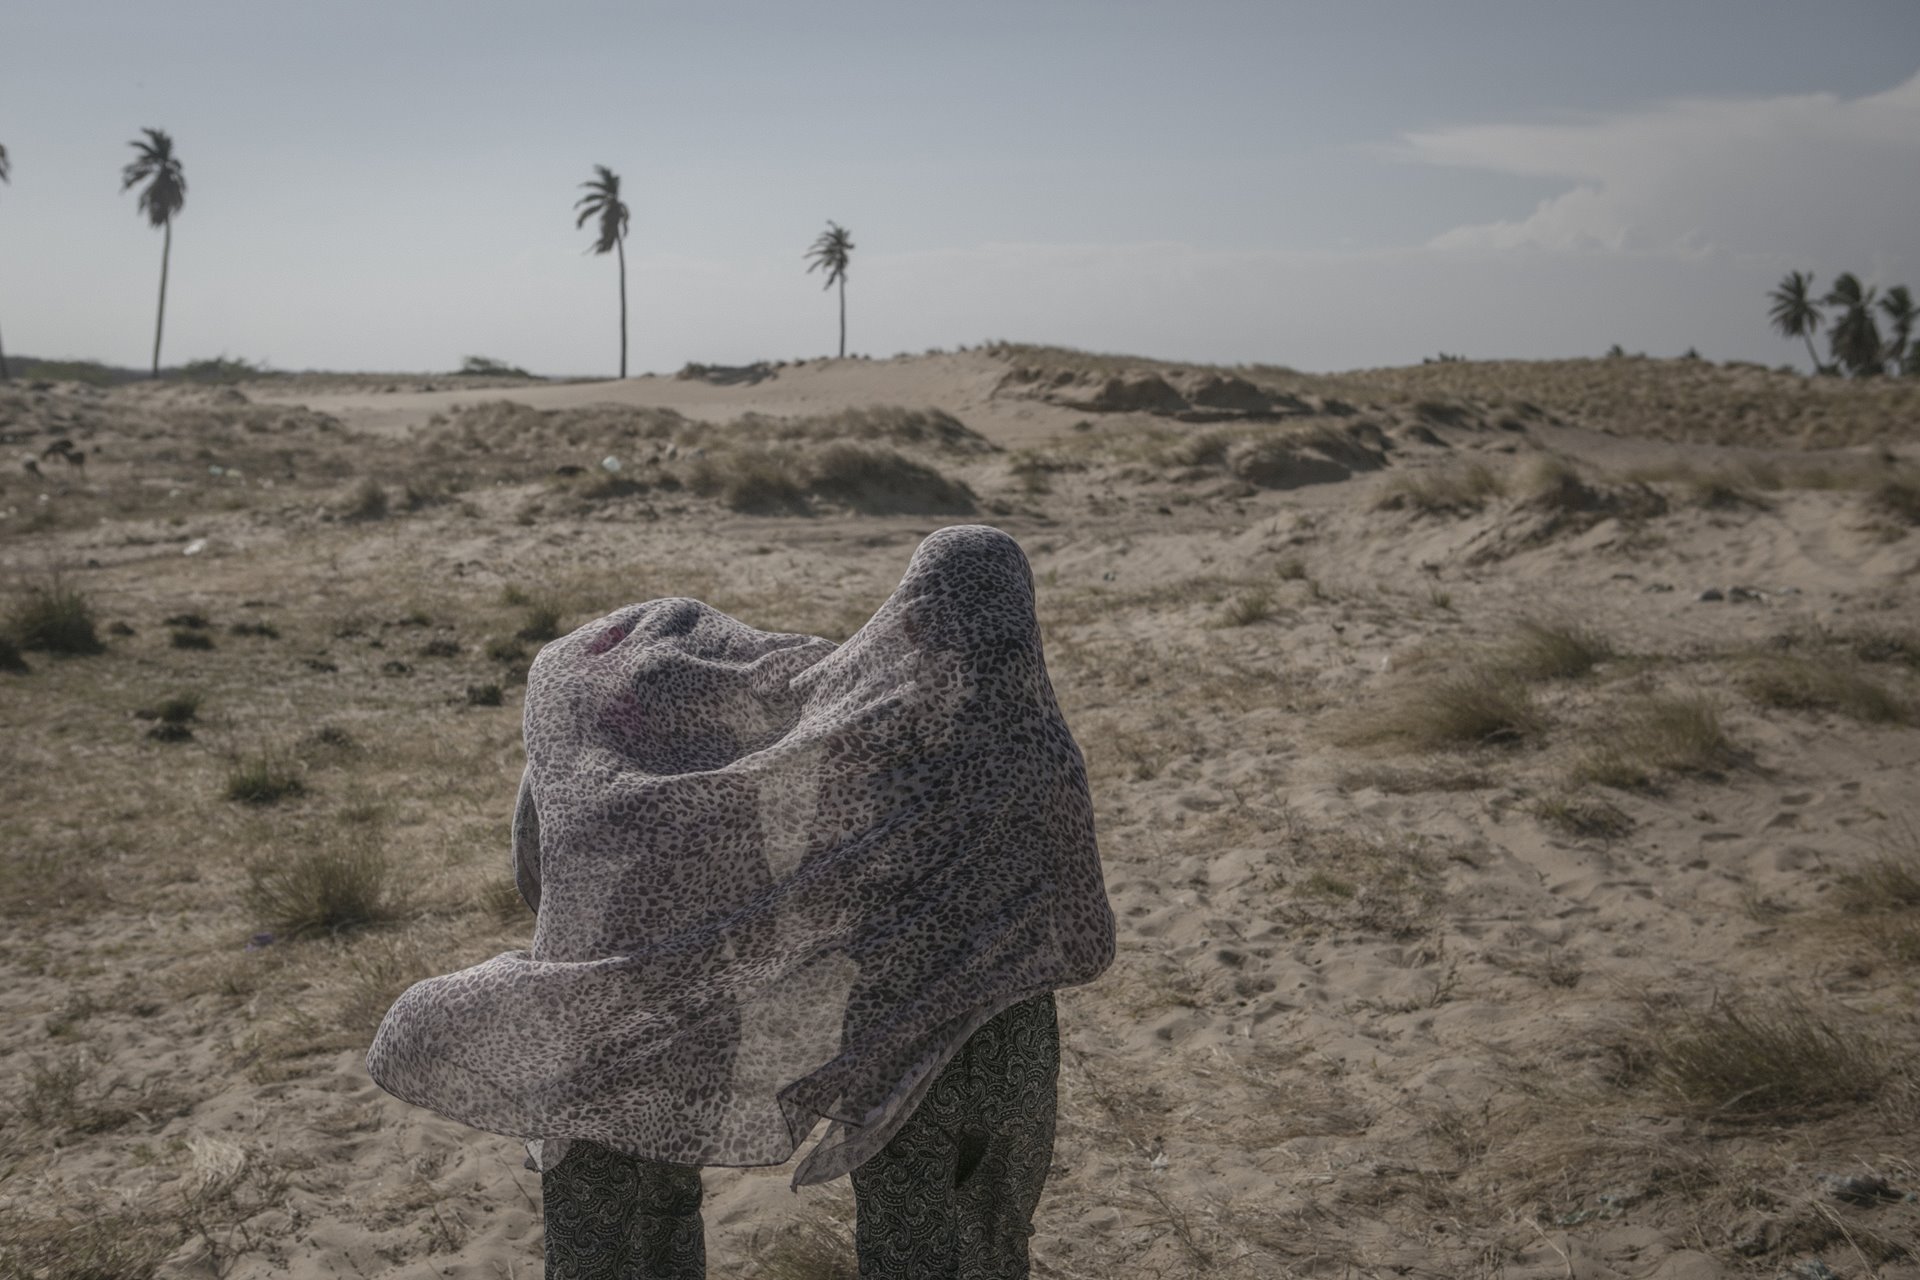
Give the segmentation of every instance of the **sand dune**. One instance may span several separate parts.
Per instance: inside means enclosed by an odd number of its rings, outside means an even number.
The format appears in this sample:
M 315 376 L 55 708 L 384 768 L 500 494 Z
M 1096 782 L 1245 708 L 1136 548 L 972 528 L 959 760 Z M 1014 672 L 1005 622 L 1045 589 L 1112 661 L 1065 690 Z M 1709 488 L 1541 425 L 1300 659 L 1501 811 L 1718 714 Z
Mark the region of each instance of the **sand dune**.
M 506 829 L 520 764 L 517 681 L 540 638 L 638 598 L 696 595 L 759 626 L 846 637 L 891 589 L 919 537 L 947 522 L 986 520 L 1016 535 L 1033 561 L 1054 683 L 1089 760 L 1121 955 L 1102 981 L 1062 994 L 1061 1136 L 1034 1246 L 1036 1276 L 1920 1277 L 1920 835 L 1920 557 L 1910 392 L 1676 361 L 1434 367 L 1319 378 L 1003 348 L 889 361 L 811 362 L 749 386 L 681 380 L 453 388 L 447 379 L 294 379 L 229 389 L 0 387 L 0 431 L 17 454 L 64 434 L 89 453 L 84 471 L 7 472 L 0 494 L 0 562 L 15 623 L 54 569 L 93 606 L 105 652 L 68 658 L 28 648 L 25 674 L 0 673 L 4 944 L 0 944 L 0 1275 L 523 1277 L 538 1275 L 538 1184 L 510 1140 L 467 1132 L 381 1095 L 359 1065 L 373 1022 L 406 982 L 524 944 L 530 923 L 505 892 Z M 796 1279 L 851 1274 L 845 1185 L 792 1194 L 781 1169 L 707 1172 L 711 1272 Z M 314 866 L 369 890 L 372 927 L 298 930 L 273 899 L 315 902 Z M 227 798 L 245 768 L 289 790 L 269 804 Z M 167 741 L 164 700 L 198 697 Z

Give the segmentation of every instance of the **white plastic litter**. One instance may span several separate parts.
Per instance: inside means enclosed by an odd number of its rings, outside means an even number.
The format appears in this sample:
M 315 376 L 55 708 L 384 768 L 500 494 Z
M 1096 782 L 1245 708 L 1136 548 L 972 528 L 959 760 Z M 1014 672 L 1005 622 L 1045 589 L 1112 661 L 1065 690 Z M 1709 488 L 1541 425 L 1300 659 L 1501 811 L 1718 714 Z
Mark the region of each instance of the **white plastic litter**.
M 183 549 L 183 555 L 192 556 L 199 554 L 206 549 L 209 541 L 205 538 L 196 538 L 189 542 Z
M 622 469 L 622 463 L 618 457 L 610 455 L 601 460 L 600 467 L 610 473 L 616 473 Z

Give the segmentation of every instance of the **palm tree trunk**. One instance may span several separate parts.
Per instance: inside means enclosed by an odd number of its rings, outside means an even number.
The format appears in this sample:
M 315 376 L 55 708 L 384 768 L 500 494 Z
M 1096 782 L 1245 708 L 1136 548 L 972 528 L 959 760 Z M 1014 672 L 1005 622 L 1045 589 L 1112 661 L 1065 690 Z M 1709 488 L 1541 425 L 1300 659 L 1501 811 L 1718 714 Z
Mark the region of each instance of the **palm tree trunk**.
M 160 284 L 158 312 L 156 322 L 156 333 L 153 353 L 151 377 L 159 377 L 161 341 L 164 321 L 164 313 L 171 238 L 171 225 L 170 218 L 164 223 L 163 263 Z
M 619 265 L 620 319 L 621 328 L 620 363 L 619 377 L 623 380 L 627 377 L 627 305 L 625 283 L 624 246 L 621 238 L 616 238 L 616 247 Z
M 846 320 L 845 297 L 845 279 L 843 275 L 839 283 L 840 334 L 839 351 L 840 358 L 845 358 L 846 352 Z
M 0 344 L 0 384 L 10 380 L 10 375 L 8 367 L 6 363 L 3 344 Z
M 1820 371 L 1821 365 L 1817 352 L 1812 342 L 1810 333 L 1803 331 L 1802 335 L 1808 349 L 1813 368 L 1813 373 L 1817 375 Z

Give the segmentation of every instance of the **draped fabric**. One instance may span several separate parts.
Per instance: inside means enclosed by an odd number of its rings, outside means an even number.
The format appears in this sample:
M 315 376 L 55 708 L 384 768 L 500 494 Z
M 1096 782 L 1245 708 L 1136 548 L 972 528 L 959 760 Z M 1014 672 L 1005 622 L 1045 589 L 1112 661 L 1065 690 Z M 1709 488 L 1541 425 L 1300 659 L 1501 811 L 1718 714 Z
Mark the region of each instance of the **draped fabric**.
M 692 599 L 662 599 L 625 607 L 543 647 L 530 672 L 525 703 L 526 766 L 512 831 L 515 881 L 537 917 L 532 947 L 414 986 L 387 1013 L 367 1057 L 372 1078 L 396 1096 L 476 1127 L 526 1139 L 539 1167 L 554 1167 L 570 1139 L 590 1139 L 627 1155 L 684 1165 L 784 1164 L 824 1119 L 829 1127 L 795 1172 L 795 1186 L 839 1177 L 881 1149 L 972 1031 L 1024 997 L 1092 980 L 1112 961 L 1114 942 L 1082 757 L 1061 716 L 1044 666 L 1027 561 L 1011 537 L 985 526 L 955 526 L 927 536 L 882 608 L 847 642 L 757 630 Z

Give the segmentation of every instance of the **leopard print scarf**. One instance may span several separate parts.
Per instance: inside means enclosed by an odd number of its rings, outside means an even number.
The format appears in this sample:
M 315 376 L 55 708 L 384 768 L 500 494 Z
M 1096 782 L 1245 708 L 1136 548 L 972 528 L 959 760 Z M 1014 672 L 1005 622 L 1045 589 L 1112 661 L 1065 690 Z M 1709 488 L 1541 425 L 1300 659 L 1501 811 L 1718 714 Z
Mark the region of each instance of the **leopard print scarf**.
M 636 1157 L 684 1165 L 756 1166 L 786 1163 L 824 1118 L 829 1127 L 795 1172 L 794 1186 L 837 1178 L 882 1148 L 971 1032 L 1022 998 L 1094 979 L 1113 959 L 1114 923 L 1103 884 L 1083 759 L 1061 716 L 1044 666 L 1027 560 L 1011 537 L 986 526 L 952 526 L 926 537 L 887 603 L 847 642 L 759 631 L 692 599 L 662 599 L 625 607 L 546 646 L 531 667 L 525 702 L 526 767 L 512 832 L 514 877 L 537 918 L 532 947 L 409 988 L 386 1015 L 367 1057 L 371 1077 L 394 1095 L 475 1127 L 528 1140 L 536 1167 L 554 1167 L 570 1139 L 588 1139 Z

